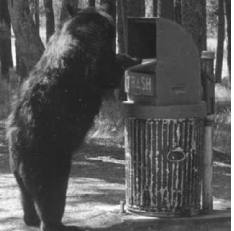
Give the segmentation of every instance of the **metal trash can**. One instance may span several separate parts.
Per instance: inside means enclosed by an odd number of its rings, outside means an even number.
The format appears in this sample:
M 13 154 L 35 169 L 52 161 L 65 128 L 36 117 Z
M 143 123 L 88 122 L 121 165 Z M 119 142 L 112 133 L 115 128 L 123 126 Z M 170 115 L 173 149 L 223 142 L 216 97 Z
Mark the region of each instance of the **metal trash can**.
M 200 209 L 201 174 L 200 167 L 200 161 L 202 150 L 203 119 L 198 118 L 178 119 L 146 119 L 129 118 L 125 120 L 126 124 L 125 140 L 126 150 L 126 195 L 128 210 L 152 216 L 171 216 L 190 215 L 197 214 Z
M 206 115 L 206 103 L 202 101 L 202 90 L 200 74 L 200 61 L 198 52 L 192 39 L 180 26 L 169 20 L 160 18 L 155 18 L 156 32 L 156 58 L 153 62 L 147 63 L 133 67 L 125 72 L 125 90 L 128 100 L 123 102 L 122 107 L 122 113 L 125 118 L 125 145 L 126 167 L 126 202 L 128 211 L 142 214 L 148 216 L 189 216 L 198 214 L 200 208 L 201 186 L 201 159 L 203 143 L 204 118 Z M 180 40 L 180 44 L 176 43 Z M 168 35 L 173 34 L 173 37 Z

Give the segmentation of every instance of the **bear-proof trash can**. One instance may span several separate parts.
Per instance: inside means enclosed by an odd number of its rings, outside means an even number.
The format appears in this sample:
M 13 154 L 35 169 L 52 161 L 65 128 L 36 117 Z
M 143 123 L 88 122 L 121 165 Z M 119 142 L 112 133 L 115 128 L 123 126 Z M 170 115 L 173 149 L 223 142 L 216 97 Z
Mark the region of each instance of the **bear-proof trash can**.
M 202 149 L 203 119 L 197 118 L 175 119 L 150 119 L 126 118 L 126 139 L 126 198 L 129 211 L 137 212 L 148 215 L 159 216 L 183 216 L 197 214 L 200 209 L 201 171 L 200 166 L 200 160 Z
M 206 103 L 202 101 L 202 90 L 200 72 L 200 60 L 198 52 L 194 43 L 190 35 L 185 32 L 179 25 L 169 20 L 161 18 L 156 18 L 156 39 L 156 59 L 150 62 L 135 66 L 129 69 L 125 73 L 125 90 L 128 100 L 122 103 L 122 113 L 125 118 L 125 145 L 126 167 L 126 202 L 128 211 L 138 213 L 149 216 L 189 216 L 197 214 L 200 209 L 201 185 L 201 159 L 203 143 L 204 118 L 206 115 Z

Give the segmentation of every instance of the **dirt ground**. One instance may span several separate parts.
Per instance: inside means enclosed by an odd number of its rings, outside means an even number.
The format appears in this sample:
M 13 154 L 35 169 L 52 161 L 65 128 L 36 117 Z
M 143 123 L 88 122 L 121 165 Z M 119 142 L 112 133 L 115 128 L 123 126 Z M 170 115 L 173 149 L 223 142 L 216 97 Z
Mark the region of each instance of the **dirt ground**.
M 111 211 L 118 214 L 120 201 L 125 199 L 125 183 L 124 148 L 118 145 L 108 142 L 95 141 L 95 142 L 84 144 L 82 149 L 74 155 L 74 157 L 68 191 L 66 209 L 63 221 L 67 224 L 71 224 L 85 227 L 88 226 L 93 230 L 97 230 L 101 225 L 105 226 L 110 222 L 108 216 L 105 216 L 105 212 Z M 0 146 L 0 231 L 33 231 L 38 229 L 29 228 L 25 226 L 22 220 L 22 213 L 17 186 L 14 178 L 9 169 L 8 154 L 6 146 L 1 141 Z M 213 181 L 214 193 L 214 206 L 224 209 L 230 209 L 231 193 L 231 160 L 230 156 L 214 151 L 214 177 Z M 95 217 L 99 217 L 99 224 L 95 223 Z M 114 218 L 111 222 L 117 222 L 118 218 Z M 92 224 L 88 223 L 89 218 L 92 218 Z M 102 222 L 100 225 L 100 216 Z

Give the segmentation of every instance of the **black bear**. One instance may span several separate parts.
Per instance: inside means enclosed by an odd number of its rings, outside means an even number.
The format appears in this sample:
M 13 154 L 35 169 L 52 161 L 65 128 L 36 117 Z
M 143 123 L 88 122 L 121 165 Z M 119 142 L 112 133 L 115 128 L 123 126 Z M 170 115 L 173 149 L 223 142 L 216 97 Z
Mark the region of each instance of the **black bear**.
M 20 91 L 18 99 L 8 121 L 8 138 L 10 154 L 10 166 L 20 189 L 24 214 L 24 220 L 27 225 L 39 227 L 43 231 L 55 231 L 80 230 L 76 227 L 63 225 L 61 221 L 64 211 L 72 154 L 84 140 L 85 136 L 93 124 L 94 118 L 99 112 L 103 96 L 107 90 L 118 86 L 125 68 L 137 63 L 126 55 L 116 55 L 113 48 L 115 37 L 115 27 L 114 22 L 104 9 L 87 8 L 82 10 L 77 10 L 72 16 L 50 40 L 39 62 L 30 73 L 28 78 L 24 83 Z

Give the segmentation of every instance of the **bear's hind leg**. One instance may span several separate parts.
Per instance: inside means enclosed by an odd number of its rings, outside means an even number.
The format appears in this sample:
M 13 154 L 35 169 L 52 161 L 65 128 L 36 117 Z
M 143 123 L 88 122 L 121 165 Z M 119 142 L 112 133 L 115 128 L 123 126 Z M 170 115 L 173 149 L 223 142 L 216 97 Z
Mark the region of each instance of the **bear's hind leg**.
M 34 201 L 31 195 L 27 190 L 23 182 L 23 181 L 16 171 L 15 170 L 14 175 L 15 177 L 20 189 L 21 197 L 21 201 L 24 213 L 24 221 L 26 225 L 30 226 L 39 227 L 40 225 L 40 220 L 38 216 L 35 208 Z
M 80 228 L 74 227 L 64 226 L 61 221 L 63 216 L 65 207 L 66 199 L 66 195 L 68 180 L 68 173 L 67 176 L 59 177 L 51 177 L 47 176 L 46 182 L 43 182 L 40 186 L 40 192 L 34 195 L 35 199 L 36 209 L 40 217 L 41 221 L 41 231 L 80 231 Z

